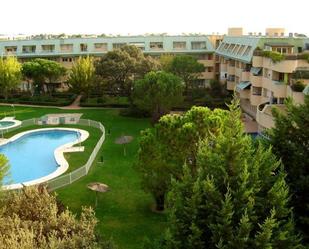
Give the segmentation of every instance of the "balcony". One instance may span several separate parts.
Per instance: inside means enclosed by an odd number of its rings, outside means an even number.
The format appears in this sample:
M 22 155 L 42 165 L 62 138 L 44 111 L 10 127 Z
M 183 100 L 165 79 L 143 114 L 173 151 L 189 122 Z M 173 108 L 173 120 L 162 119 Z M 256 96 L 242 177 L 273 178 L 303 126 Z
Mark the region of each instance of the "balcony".
M 239 77 L 240 78 L 243 70 L 244 69 L 240 68 L 235 67 L 235 76 Z
M 285 98 L 286 96 L 286 91 L 287 87 L 286 83 L 279 81 L 273 80 L 263 77 L 262 83 L 262 87 L 273 92 L 273 96 L 278 98 Z
M 214 67 L 215 63 L 214 60 L 198 60 L 199 63 L 201 63 L 206 67 Z
M 250 72 L 248 71 L 242 71 L 240 77 L 240 81 L 249 81 L 250 79 Z
M 263 57 L 261 56 L 253 56 L 252 62 L 252 66 L 255 67 L 263 67 Z
M 220 72 L 227 72 L 227 64 L 225 63 L 220 63 Z
M 262 102 L 262 96 L 260 95 L 255 95 L 251 93 L 250 98 L 250 104 L 254 106 L 257 106 L 261 104 Z
M 263 63 L 262 67 L 271 69 L 271 70 L 283 73 L 292 73 L 298 66 L 298 61 L 296 60 L 284 60 L 276 63 L 272 62 L 272 61 L 270 58 L 262 57 L 263 59 Z
M 271 105 L 267 103 L 263 103 L 258 106 L 257 111 L 256 120 L 260 126 L 267 129 L 272 128 L 275 126 L 274 118 L 272 114 L 272 109 L 275 108 L 280 112 L 285 112 L 285 105 L 279 105 L 281 104 L 275 105 Z
M 232 90 L 233 92 L 236 86 L 236 83 L 233 81 L 227 80 L 227 90 Z
M 214 79 L 214 72 L 205 72 L 201 73 L 201 74 L 199 78 L 202 79 Z
M 242 91 L 238 91 L 239 97 L 242 99 L 250 99 L 250 90 L 240 90 Z
M 253 86 L 258 87 L 262 87 L 262 76 L 256 76 L 252 74 L 251 73 L 249 78 L 252 85 Z
M 230 75 L 235 75 L 235 67 L 233 66 L 227 66 L 227 73 Z
M 303 92 L 299 92 L 293 91 L 293 89 L 289 86 L 287 86 L 287 97 L 291 97 L 292 98 L 294 103 L 297 104 L 303 104 L 304 102 L 304 94 Z

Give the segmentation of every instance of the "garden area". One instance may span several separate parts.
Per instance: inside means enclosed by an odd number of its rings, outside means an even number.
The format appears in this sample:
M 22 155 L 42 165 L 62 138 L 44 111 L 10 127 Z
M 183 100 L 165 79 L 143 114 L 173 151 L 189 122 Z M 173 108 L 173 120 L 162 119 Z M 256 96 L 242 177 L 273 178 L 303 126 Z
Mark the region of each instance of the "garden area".
M 86 188 L 88 183 L 97 181 L 107 184 L 111 190 L 106 193 L 102 193 L 99 197 L 98 207 L 94 210 L 99 221 L 97 228 L 99 234 L 106 238 L 112 237 L 120 249 L 135 249 L 140 247 L 144 238 L 147 237 L 151 238 L 158 237 L 165 227 L 166 219 L 165 214 L 152 213 L 151 208 L 153 201 L 152 197 L 141 189 L 139 176 L 133 168 L 138 148 L 138 143 L 140 135 L 140 131 L 149 127 L 149 120 L 124 117 L 120 116 L 118 110 L 94 110 L 89 109 L 75 111 L 83 114 L 82 118 L 95 120 L 101 122 L 110 133 L 106 138 L 97 158 L 88 175 L 74 183 L 56 191 L 61 202 L 71 210 L 77 213 L 81 212 L 82 206 L 94 206 L 95 200 L 95 194 Z M 67 154 L 66 157 L 70 165 L 69 171 L 83 165 L 87 159 L 97 141 L 100 136 L 100 130 L 85 126 L 77 126 L 90 132 L 90 136 L 82 145 L 86 146 L 86 151 L 81 153 Z M 16 119 L 23 120 L 35 117 L 37 118 L 49 113 L 54 113 L 75 112 L 50 108 L 16 107 Z M 134 136 L 133 141 L 127 147 L 127 152 L 125 157 L 123 154 L 123 146 L 115 143 L 115 139 L 124 134 Z M 0 115 L 6 113 L 6 115 L 13 116 L 12 108 L 2 106 L 0 109 Z M 11 136 L 24 130 L 23 128 L 6 135 Z M 104 164 L 97 163 L 102 155 L 104 159 Z M 33 127 L 27 127 L 27 129 L 33 129 Z

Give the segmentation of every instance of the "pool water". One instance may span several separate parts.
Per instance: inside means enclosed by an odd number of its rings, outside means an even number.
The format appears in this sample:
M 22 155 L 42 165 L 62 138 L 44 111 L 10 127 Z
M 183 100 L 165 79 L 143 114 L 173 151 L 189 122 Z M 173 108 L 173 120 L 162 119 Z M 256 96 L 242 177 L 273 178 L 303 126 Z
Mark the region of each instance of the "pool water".
M 80 135 L 78 132 L 66 130 L 49 130 L 47 131 L 36 131 L 26 134 L 15 140 L 7 144 L 0 146 L 0 153 L 5 155 L 8 158 L 10 166 L 10 175 L 4 178 L 4 185 L 8 184 L 21 183 L 34 180 L 48 175 L 56 170 L 58 166 L 55 159 L 54 154 L 55 149 L 67 143 L 77 140 Z
M 0 128 L 4 128 L 12 126 L 16 123 L 12 121 L 0 121 Z

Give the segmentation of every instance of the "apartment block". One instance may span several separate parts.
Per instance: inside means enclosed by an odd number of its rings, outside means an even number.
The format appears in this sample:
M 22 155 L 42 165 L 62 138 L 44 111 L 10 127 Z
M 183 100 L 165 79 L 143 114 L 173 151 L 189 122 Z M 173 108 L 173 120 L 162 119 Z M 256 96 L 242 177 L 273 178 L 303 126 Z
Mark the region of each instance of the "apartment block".
M 175 55 L 182 54 L 186 54 L 196 56 L 199 61 L 204 64 L 205 69 L 200 78 L 199 84 L 205 85 L 211 80 L 216 78 L 219 73 L 219 61 L 215 54 L 215 50 L 222 38 L 222 36 L 185 35 L 181 36 L 167 36 L 128 36 L 110 37 L 74 38 L 52 39 L 38 39 L 16 40 L 0 40 L 0 55 L 4 56 L 16 56 L 22 62 L 30 60 L 34 58 L 44 58 L 56 61 L 68 68 L 72 67 L 72 64 L 81 56 L 91 56 L 98 59 L 109 51 L 120 48 L 125 45 L 133 45 L 141 49 L 147 55 L 158 57 L 164 54 L 171 54 Z
M 281 111 L 285 111 L 284 101 L 290 96 L 296 104 L 304 103 L 304 95 L 309 93 L 309 39 L 305 38 L 285 37 L 279 36 L 279 31 L 269 30 L 276 35 L 268 36 L 225 36 L 216 53 L 220 58 L 220 81 L 226 84 L 227 89 L 236 93 L 239 97 L 242 110 L 256 120 L 260 131 L 274 126 L 274 120 L 272 114 L 272 108 L 277 108 Z M 279 30 L 282 34 L 285 31 Z

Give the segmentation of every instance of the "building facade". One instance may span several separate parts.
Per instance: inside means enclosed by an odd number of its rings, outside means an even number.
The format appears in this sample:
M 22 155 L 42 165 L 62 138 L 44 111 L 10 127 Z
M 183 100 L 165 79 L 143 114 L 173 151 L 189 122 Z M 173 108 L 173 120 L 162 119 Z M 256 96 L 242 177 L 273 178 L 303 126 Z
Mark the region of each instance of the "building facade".
M 272 114 L 272 108 L 277 108 L 282 111 L 285 109 L 284 102 L 290 96 L 296 104 L 304 103 L 304 95 L 309 93 L 309 38 L 281 37 L 237 36 L 226 36 L 215 52 L 220 58 L 220 81 L 226 84 L 226 88 L 231 91 L 235 91 L 239 97 L 242 110 L 256 120 L 260 131 L 274 126 L 274 120 Z
M 208 36 L 199 35 L 189 36 L 185 35 L 181 36 L 167 36 L 138 36 L 116 37 L 112 37 L 74 38 L 52 39 L 37 39 L 15 40 L 0 40 L 0 55 L 4 57 L 7 56 L 16 56 L 22 62 L 30 60 L 34 58 L 44 58 L 56 61 L 60 63 L 67 68 L 71 68 L 73 63 L 81 56 L 90 56 L 99 58 L 109 51 L 120 48 L 125 45 L 134 45 L 141 49 L 147 55 L 157 57 L 164 54 L 187 54 L 195 56 L 205 66 L 205 70 L 200 77 L 200 84 L 205 85 L 211 80 L 217 78 L 219 71 L 219 61 L 215 54 L 215 50 L 223 37 L 218 35 Z

